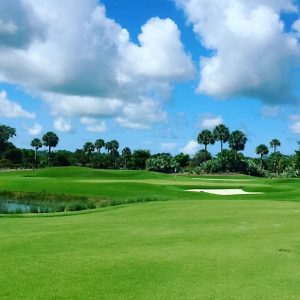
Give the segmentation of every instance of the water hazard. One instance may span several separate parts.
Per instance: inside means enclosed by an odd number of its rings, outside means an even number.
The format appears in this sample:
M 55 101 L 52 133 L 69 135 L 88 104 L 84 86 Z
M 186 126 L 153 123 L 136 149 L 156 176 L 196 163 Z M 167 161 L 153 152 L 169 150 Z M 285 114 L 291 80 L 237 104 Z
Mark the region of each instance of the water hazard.
M 53 210 L 49 207 L 47 207 L 42 205 L 34 204 L 18 203 L 13 201 L 7 200 L 0 200 L 0 213 L 5 214 L 13 214 L 32 213 L 45 213 L 50 212 Z

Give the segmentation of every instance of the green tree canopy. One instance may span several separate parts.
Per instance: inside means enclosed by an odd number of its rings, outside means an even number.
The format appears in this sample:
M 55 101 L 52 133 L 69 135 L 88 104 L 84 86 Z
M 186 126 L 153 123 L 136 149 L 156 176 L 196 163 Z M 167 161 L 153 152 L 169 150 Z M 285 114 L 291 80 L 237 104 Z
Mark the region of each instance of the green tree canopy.
M 83 150 L 89 157 L 91 154 L 95 149 L 95 147 L 93 143 L 91 142 L 86 142 L 83 146 Z
M 128 162 L 129 164 L 132 155 L 131 151 L 129 147 L 125 147 L 122 151 L 122 158 L 124 165 L 125 168 L 129 167 L 128 166 Z
M 151 156 L 151 154 L 149 150 L 148 150 L 138 149 L 140 150 L 136 150 L 132 153 L 132 157 L 131 160 L 133 169 L 145 169 L 146 162 Z
M 38 149 L 42 147 L 42 142 L 39 138 L 35 138 L 31 141 L 31 145 L 35 150 L 35 168 L 37 168 L 37 153 Z
M 270 143 L 270 147 L 272 148 L 274 153 L 276 152 L 278 146 L 279 148 L 281 145 L 281 143 L 279 139 L 272 139 Z
M 248 139 L 247 138 L 245 134 L 241 131 L 237 130 L 231 133 L 229 137 L 229 147 L 236 152 L 239 151 L 243 151 L 245 148 L 246 143 Z
M 221 153 L 223 149 L 223 143 L 226 143 L 228 141 L 230 134 L 229 130 L 225 125 L 221 124 L 217 126 L 216 126 L 214 130 L 213 129 L 213 134 L 214 138 L 216 141 L 220 141 L 221 145 Z
M 256 150 L 256 154 L 260 155 L 261 167 L 262 170 L 263 162 L 263 157 L 269 153 L 269 150 L 267 146 L 263 144 L 259 144 L 261 145 L 257 146 Z
M 207 153 L 207 146 L 210 144 L 214 144 L 215 142 L 214 136 L 213 135 L 211 131 L 207 130 L 202 130 L 198 135 L 197 140 L 199 144 L 203 144 L 205 147 L 205 153 Z
M 95 149 L 96 149 L 98 154 L 100 154 L 101 149 L 105 146 L 105 141 L 102 139 L 97 139 L 94 145 Z
M 4 125 L 0 125 L 0 152 L 2 152 L 5 148 L 6 144 L 8 143 L 9 139 L 14 138 L 12 137 L 16 136 L 16 129 L 9 126 Z
M 53 132 L 47 132 L 42 138 L 44 146 L 48 147 L 48 163 L 50 166 L 51 162 L 51 149 L 54 147 L 56 147 L 59 141 L 59 139 L 57 135 Z

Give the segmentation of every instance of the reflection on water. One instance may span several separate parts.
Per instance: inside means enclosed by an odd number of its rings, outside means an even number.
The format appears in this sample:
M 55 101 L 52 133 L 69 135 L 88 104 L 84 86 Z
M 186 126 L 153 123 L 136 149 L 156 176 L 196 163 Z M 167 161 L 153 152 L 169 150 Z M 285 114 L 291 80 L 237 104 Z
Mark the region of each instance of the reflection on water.
M 43 213 L 52 211 L 48 208 L 48 207 L 35 204 L 29 204 L 19 203 L 8 200 L 0 200 L 0 213 L 4 214 L 27 213 Z

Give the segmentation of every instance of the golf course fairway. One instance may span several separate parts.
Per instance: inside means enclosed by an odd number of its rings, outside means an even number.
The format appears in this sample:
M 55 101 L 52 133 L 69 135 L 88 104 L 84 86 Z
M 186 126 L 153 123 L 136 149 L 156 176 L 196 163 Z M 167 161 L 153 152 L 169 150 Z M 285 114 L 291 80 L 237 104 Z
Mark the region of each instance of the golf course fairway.
M 300 185 L 298 179 L 264 179 L 240 176 L 199 177 L 195 178 L 138 171 L 106 171 L 72 167 L 68 168 L 56 168 L 33 171 L 1 172 L 0 177 L 0 191 L 31 192 L 45 192 L 94 196 L 115 199 L 115 206 L 71 213 L 12 215 L 0 215 L 0 299 L 7 299 L 225 299 L 262 299 L 283 300 L 300 299 Z M 242 189 L 249 192 L 262 192 L 258 195 L 215 195 L 204 193 L 188 193 L 186 189 Z

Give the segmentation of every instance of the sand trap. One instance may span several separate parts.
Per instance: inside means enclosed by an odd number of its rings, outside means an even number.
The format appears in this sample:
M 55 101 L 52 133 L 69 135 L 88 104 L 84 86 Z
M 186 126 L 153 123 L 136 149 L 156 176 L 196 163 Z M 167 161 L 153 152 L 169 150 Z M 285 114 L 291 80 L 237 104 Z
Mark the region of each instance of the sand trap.
M 243 195 L 260 194 L 264 194 L 260 192 L 246 192 L 241 189 L 190 189 L 185 191 L 192 192 L 203 192 L 218 195 Z

